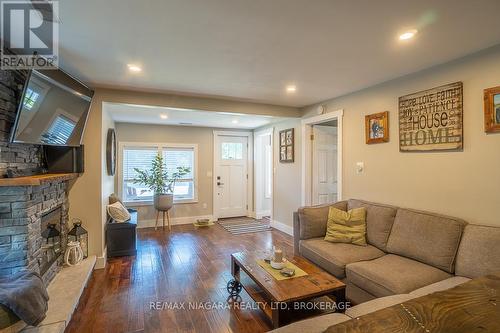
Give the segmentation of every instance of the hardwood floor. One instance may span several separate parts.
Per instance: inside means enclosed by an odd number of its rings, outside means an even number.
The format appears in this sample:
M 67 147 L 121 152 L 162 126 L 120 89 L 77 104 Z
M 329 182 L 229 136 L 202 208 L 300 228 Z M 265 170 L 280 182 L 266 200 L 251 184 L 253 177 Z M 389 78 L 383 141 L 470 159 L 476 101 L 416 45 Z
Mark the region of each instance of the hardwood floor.
M 271 329 L 271 324 L 260 310 L 249 306 L 238 309 L 228 307 L 226 284 L 232 278 L 230 271 L 230 254 L 234 252 L 268 248 L 275 244 L 282 247 L 286 253 L 292 253 L 292 237 L 276 230 L 251 234 L 233 235 L 218 225 L 207 228 L 196 229 L 191 225 L 172 226 L 172 232 L 151 229 L 138 229 L 138 254 L 134 257 L 124 257 L 109 260 L 105 269 L 94 271 L 93 275 L 66 332 L 250 332 L 265 332 Z M 244 302 L 251 302 L 250 297 L 243 291 L 241 295 Z M 203 308 L 189 309 L 189 302 L 198 307 L 203 301 Z M 179 302 L 177 307 L 173 304 L 168 302 Z M 214 304 L 219 306 L 211 309 Z

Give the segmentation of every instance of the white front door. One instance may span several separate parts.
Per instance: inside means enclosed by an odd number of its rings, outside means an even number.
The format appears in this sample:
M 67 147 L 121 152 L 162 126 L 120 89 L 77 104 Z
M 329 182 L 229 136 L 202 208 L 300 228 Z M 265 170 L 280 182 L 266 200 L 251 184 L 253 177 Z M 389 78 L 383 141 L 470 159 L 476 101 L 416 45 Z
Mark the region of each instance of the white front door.
M 312 179 L 312 204 L 323 204 L 337 201 L 337 128 L 330 126 L 313 125 L 313 140 Z
M 247 204 L 248 162 L 248 137 L 215 135 L 214 154 L 215 167 L 214 170 L 214 185 L 215 189 L 214 206 L 214 214 L 216 218 L 246 216 L 248 208 Z

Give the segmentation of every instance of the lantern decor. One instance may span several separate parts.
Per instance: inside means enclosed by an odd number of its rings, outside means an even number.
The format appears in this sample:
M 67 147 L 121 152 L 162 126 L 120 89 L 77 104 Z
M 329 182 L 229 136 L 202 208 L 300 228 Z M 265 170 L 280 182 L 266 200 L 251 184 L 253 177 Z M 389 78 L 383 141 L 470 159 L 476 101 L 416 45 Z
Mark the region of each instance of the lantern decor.
M 46 245 L 42 247 L 45 250 L 46 260 L 49 263 L 56 259 L 61 251 L 61 238 L 59 230 L 58 231 L 55 224 L 49 223 L 46 229 L 42 232 L 41 236 L 46 240 Z
M 73 228 L 68 232 L 68 241 L 70 242 L 72 241 L 81 243 L 80 244 L 80 246 L 83 252 L 83 258 L 87 258 L 88 256 L 88 234 L 87 230 L 82 227 L 82 221 L 79 219 L 76 218 L 72 219 L 73 224 Z

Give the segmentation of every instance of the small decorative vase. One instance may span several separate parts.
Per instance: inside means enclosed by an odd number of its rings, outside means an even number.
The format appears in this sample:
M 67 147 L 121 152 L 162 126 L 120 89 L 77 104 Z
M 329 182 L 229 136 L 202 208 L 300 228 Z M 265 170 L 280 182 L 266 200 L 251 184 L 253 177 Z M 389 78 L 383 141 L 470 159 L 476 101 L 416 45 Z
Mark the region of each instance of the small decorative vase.
M 83 259 L 83 252 L 79 242 L 77 241 L 72 241 L 67 244 L 67 246 L 64 258 L 65 264 L 69 266 L 73 266 L 79 264 Z
M 156 210 L 161 211 L 167 211 L 171 209 L 173 205 L 173 194 L 155 194 L 154 197 L 154 206 Z

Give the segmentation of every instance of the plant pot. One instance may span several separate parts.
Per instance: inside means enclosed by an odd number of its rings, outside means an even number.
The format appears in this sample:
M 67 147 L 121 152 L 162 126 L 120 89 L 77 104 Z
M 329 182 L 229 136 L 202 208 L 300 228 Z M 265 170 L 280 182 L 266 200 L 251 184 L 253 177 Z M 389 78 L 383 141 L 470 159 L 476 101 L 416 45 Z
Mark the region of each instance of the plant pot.
M 172 208 L 173 204 L 173 194 L 155 194 L 154 197 L 154 206 L 156 210 L 163 211 L 167 211 Z

